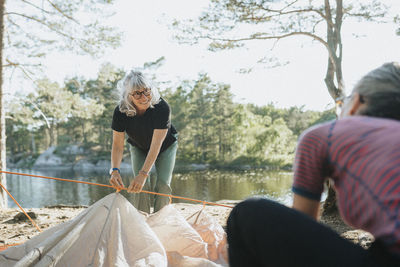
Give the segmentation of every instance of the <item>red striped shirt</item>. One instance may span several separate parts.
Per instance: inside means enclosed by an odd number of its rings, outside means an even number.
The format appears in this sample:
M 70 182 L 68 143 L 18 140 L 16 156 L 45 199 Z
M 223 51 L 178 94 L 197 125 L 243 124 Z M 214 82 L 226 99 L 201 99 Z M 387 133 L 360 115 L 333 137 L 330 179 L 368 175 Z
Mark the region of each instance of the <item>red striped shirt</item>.
M 337 200 L 339 211 L 346 223 L 356 228 L 370 232 L 376 238 L 384 242 L 391 252 L 400 256 L 400 122 L 394 120 L 374 118 L 363 116 L 353 116 L 314 127 L 306 131 L 300 138 L 296 153 L 294 168 L 294 177 L 293 192 L 312 199 L 319 200 L 323 191 L 324 182 L 328 177 L 333 179 L 337 195 Z

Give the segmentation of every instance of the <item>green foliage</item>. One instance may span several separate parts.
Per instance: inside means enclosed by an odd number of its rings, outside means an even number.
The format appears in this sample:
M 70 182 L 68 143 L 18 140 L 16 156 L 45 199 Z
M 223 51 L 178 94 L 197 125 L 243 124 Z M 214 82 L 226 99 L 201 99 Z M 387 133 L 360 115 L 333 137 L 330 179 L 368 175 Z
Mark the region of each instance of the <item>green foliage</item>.
M 250 42 L 261 41 L 266 45 L 266 53 L 257 62 L 272 68 L 286 63 L 276 62 L 271 52 L 280 39 L 291 38 L 296 38 L 301 41 L 307 38 L 318 43 L 327 50 L 328 60 L 327 72 L 324 81 L 328 91 L 333 101 L 344 95 L 344 83 L 342 63 L 344 53 L 341 32 L 344 23 L 348 21 L 391 22 L 398 22 L 398 17 L 389 16 L 389 7 L 378 0 L 350 1 L 336 0 L 322 1 L 300 0 L 293 1 L 289 0 L 274 1 L 270 0 L 259 0 L 255 1 L 243 0 L 210 0 L 208 6 L 198 17 L 181 20 L 174 20 L 170 23 L 177 41 L 181 43 L 198 44 L 208 44 L 208 50 L 215 51 L 233 49 L 244 46 Z M 254 68 L 242 68 L 241 73 L 247 73 Z M 298 129 L 296 131 L 304 127 L 300 126 L 290 126 Z
M 179 133 L 179 147 L 177 157 L 178 162 L 210 164 L 214 166 L 221 166 L 233 167 L 247 165 L 260 167 L 271 166 L 291 166 L 297 139 L 300 133 L 312 125 L 334 118 L 333 110 L 322 112 L 308 111 L 301 107 L 294 107 L 286 109 L 278 108 L 271 104 L 263 106 L 235 103 L 229 85 L 213 82 L 207 74 L 201 73 L 195 81 L 183 81 L 175 88 L 167 88 L 162 93 L 162 97 L 166 99 L 172 109 L 172 122 Z M 9 154 L 27 152 L 31 154 L 47 149 L 49 145 L 57 145 L 57 153 L 62 154 L 69 145 L 77 145 L 86 152 L 79 155 L 69 155 L 67 160 L 74 161 L 86 156 L 93 163 L 110 157 L 112 138 L 111 122 L 114 109 L 118 102 L 117 82 L 124 76 L 124 72 L 106 63 L 100 70 L 96 79 L 88 80 L 78 77 L 66 80 L 62 86 L 47 79 L 37 81 L 40 86 L 36 93 L 29 96 L 30 102 L 15 103 L 9 106 L 16 112 L 11 112 L 7 129 Z M 44 114 L 51 127 L 49 129 L 43 118 Z
M 63 88 L 58 84 L 47 79 L 42 79 L 37 81 L 38 88 L 36 92 L 31 94 L 24 98 L 20 97 L 21 101 L 12 103 L 8 112 L 10 116 L 7 122 L 7 145 L 11 146 L 7 149 L 14 154 L 23 151 L 42 151 L 53 145 L 58 145 L 57 151 L 60 151 L 69 144 L 82 144 L 87 148 L 101 146 L 94 154 L 111 149 L 112 135 L 110 129 L 112 113 L 117 103 L 118 97 L 116 85 L 125 73 L 106 63 L 98 73 L 97 79 L 87 81 L 82 78 L 73 78 L 65 81 Z
M 59 0 L 45 1 L 23 0 L 13 0 L 6 3 L 6 15 L 4 17 L 7 30 L 5 33 L 5 44 L 4 52 L 7 61 L 15 67 L 17 66 L 35 72 L 35 67 L 39 66 L 43 58 L 53 51 L 70 51 L 76 54 L 88 54 L 94 56 L 99 56 L 104 52 L 106 47 L 118 47 L 120 44 L 122 34 L 116 29 L 104 25 L 107 18 L 114 14 L 110 11 L 110 4 L 114 1 L 80 0 L 71 0 L 67 1 Z

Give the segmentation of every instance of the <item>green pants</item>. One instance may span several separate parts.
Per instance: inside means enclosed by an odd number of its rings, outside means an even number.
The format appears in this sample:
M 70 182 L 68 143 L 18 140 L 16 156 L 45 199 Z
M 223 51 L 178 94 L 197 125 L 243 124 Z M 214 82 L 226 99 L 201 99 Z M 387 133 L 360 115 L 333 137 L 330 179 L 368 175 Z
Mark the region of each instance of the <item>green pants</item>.
M 143 188 L 143 190 L 167 194 L 171 194 L 172 190 L 170 186 L 174 167 L 178 142 L 176 141 L 164 151 L 159 154 L 155 162 L 156 176 L 152 175 L 148 177 Z M 150 207 L 154 205 L 154 212 L 156 212 L 169 203 L 169 198 L 167 197 L 156 195 L 155 196 L 145 193 L 134 193 L 131 198 L 134 206 L 139 210 L 150 213 Z M 130 150 L 132 166 L 134 176 L 137 176 L 145 161 L 147 153 L 134 146 L 130 146 Z

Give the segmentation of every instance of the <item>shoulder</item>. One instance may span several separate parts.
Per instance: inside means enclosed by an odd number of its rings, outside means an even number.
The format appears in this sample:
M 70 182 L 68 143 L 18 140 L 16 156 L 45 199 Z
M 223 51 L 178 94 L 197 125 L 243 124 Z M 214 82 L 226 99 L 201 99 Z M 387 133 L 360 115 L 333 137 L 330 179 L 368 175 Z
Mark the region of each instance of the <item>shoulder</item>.
M 310 139 L 315 139 L 313 140 L 320 141 L 325 139 L 329 136 L 337 121 L 335 120 L 315 125 L 311 127 L 306 130 L 300 135 L 299 140 L 300 143 Z
M 347 116 L 349 117 L 342 118 L 337 121 L 332 134 L 335 135 L 341 135 L 345 134 L 350 138 L 357 138 L 365 136 L 365 135 L 373 132 L 380 133 L 388 133 L 400 130 L 400 122 L 396 120 L 383 118 L 379 118 L 367 116 Z
M 156 105 L 155 103 L 154 108 L 157 110 L 164 111 L 168 111 L 168 112 L 170 111 L 170 107 L 168 103 L 162 98 L 160 98 L 160 100 Z
M 114 117 L 123 118 L 127 117 L 126 114 L 121 112 L 120 109 L 119 105 L 117 105 L 114 110 L 113 115 Z
M 346 126 L 348 127 L 357 128 L 364 127 L 369 128 L 373 127 L 375 128 L 379 128 L 386 127 L 384 128 L 400 127 L 400 121 L 392 119 L 366 116 L 350 116 L 339 120 L 340 125 L 344 127 Z

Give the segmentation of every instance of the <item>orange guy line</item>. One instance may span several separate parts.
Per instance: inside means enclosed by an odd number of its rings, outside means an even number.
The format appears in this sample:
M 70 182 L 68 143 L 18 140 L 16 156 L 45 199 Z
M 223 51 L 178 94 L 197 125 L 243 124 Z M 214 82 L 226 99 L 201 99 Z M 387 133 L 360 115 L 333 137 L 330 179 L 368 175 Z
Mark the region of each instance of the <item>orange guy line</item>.
M 4 173 L 11 174 L 26 176 L 37 178 L 41 178 L 48 179 L 64 181 L 69 182 L 79 183 L 93 185 L 105 187 L 113 188 L 117 190 L 127 190 L 127 188 L 118 188 L 114 186 L 104 184 L 89 182 L 60 178 L 51 177 L 36 175 L 13 172 L 5 171 L 0 170 L 0 173 Z M 189 201 L 201 203 L 204 205 L 212 205 L 224 207 L 229 208 L 233 208 L 233 206 L 226 205 L 217 203 L 202 201 L 204 200 L 199 200 L 185 197 L 170 195 L 171 194 L 166 194 L 142 190 L 141 193 L 145 193 L 164 196 L 172 198 L 187 200 Z
M 28 215 L 22 207 L 17 201 L 5 187 L 1 182 L 0 185 L 7 193 L 19 207 L 22 211 L 28 218 L 31 222 L 37 229 L 39 232 L 43 232 L 41 230 L 31 217 Z

